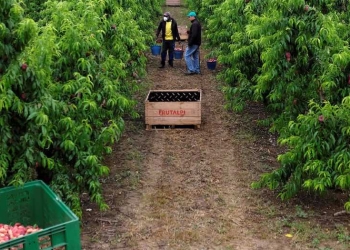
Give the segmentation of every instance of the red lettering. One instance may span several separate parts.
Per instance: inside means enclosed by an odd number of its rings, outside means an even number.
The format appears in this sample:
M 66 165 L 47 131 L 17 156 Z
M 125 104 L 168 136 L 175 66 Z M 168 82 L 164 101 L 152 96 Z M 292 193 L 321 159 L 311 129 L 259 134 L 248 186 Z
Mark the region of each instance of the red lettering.
M 170 115 L 177 116 L 183 116 L 187 113 L 186 112 L 185 110 L 161 110 L 161 108 L 158 112 L 159 115 L 162 116 L 172 116 Z

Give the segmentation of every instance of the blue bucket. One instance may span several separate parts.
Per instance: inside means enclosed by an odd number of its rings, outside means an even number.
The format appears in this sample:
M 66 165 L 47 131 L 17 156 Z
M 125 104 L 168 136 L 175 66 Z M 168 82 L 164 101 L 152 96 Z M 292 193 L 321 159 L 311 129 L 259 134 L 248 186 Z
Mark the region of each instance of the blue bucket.
M 218 62 L 214 61 L 207 61 L 207 68 L 211 70 L 215 70 L 216 67 L 216 63 Z
M 152 45 L 151 48 L 152 55 L 160 55 L 161 51 L 161 46 L 159 45 Z
M 174 50 L 174 58 L 177 59 L 182 59 L 183 55 L 183 50 Z

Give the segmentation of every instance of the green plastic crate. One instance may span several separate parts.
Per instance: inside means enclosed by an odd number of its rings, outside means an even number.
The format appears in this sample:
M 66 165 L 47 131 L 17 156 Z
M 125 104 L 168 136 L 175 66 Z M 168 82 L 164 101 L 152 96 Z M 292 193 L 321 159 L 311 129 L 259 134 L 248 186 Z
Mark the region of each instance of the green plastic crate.
M 25 226 L 30 225 L 38 225 L 42 230 L 31 234 L 8 241 L 4 243 L 0 244 L 0 250 L 8 249 L 35 250 L 43 249 L 48 250 L 81 250 L 80 235 L 80 223 L 78 218 L 59 198 L 43 181 L 31 181 L 20 187 L 8 187 L 0 189 L 0 223 L 13 225 L 14 223 L 18 222 Z

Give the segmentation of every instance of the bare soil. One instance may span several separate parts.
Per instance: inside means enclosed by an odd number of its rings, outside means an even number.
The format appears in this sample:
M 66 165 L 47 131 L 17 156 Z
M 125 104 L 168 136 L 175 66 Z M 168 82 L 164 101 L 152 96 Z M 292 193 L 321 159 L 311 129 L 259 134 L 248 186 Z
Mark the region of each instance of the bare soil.
M 160 57 L 149 54 L 148 77 L 142 82 L 144 90 L 137 98 L 139 102 L 140 119 L 127 121 L 127 129 L 119 142 L 115 145 L 113 154 L 105 160 L 111 171 L 109 177 L 103 180 L 104 195 L 111 209 L 101 213 L 96 206 L 88 201 L 88 197 L 82 197 L 84 213 L 82 223 L 82 241 L 83 249 L 143 249 L 194 249 L 248 249 L 349 249 L 349 239 L 348 233 L 349 215 L 334 216 L 335 212 L 341 211 L 347 196 L 341 192 L 333 192 L 322 197 L 303 194 L 287 202 L 282 202 L 273 191 L 265 190 L 252 190 L 250 184 L 263 173 L 278 167 L 277 156 L 285 150 L 277 145 L 276 135 L 269 133 L 267 128 L 258 126 L 257 121 L 267 115 L 259 103 L 251 103 L 243 113 L 238 114 L 225 110 L 221 84 L 215 77 L 221 69 L 220 65 L 214 70 L 207 69 L 205 59 L 207 52 L 202 45 L 201 54 L 201 75 L 184 76 L 185 64 L 184 60 L 176 60 L 173 69 L 167 65 L 165 69 L 158 69 Z M 148 90 L 168 90 L 171 89 L 202 89 L 202 123 L 200 128 L 152 130 L 145 130 L 144 115 L 144 102 Z M 189 25 L 184 17 L 183 8 L 168 8 L 180 25 Z

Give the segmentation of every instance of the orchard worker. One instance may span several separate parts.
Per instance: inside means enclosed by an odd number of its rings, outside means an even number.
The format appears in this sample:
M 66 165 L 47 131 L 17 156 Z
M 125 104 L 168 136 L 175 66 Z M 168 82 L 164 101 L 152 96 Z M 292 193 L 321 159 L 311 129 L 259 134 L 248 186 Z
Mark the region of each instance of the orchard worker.
M 188 13 L 188 17 L 191 22 L 191 26 L 189 32 L 188 41 L 188 45 L 186 48 L 184 56 L 187 68 L 187 73 L 186 71 L 185 75 L 189 75 L 200 74 L 199 50 L 199 48 L 201 44 L 201 25 L 197 19 L 196 16 L 196 12 L 192 11 Z
M 161 64 L 159 68 L 164 68 L 167 55 L 168 52 L 169 60 L 168 62 L 171 67 L 173 67 L 174 51 L 175 47 L 175 43 L 176 39 L 180 44 L 180 37 L 179 35 L 177 23 L 174 18 L 171 17 L 169 12 L 165 12 L 163 16 L 163 20 L 161 21 L 160 21 L 156 34 L 156 38 L 157 40 L 160 33 L 161 31 L 162 33 L 162 43 L 161 60 Z

